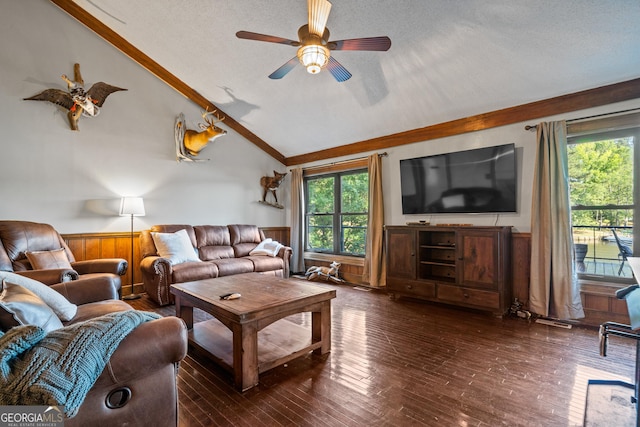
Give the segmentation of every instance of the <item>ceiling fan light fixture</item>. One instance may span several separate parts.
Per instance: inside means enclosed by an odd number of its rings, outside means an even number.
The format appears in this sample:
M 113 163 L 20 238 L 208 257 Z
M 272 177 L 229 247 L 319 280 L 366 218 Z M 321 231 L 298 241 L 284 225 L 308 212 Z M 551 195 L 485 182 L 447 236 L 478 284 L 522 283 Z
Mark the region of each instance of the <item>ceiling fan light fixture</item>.
M 307 70 L 311 74 L 317 74 L 327 65 L 330 55 L 329 49 L 320 45 L 305 45 L 298 49 L 297 55 L 300 62 Z

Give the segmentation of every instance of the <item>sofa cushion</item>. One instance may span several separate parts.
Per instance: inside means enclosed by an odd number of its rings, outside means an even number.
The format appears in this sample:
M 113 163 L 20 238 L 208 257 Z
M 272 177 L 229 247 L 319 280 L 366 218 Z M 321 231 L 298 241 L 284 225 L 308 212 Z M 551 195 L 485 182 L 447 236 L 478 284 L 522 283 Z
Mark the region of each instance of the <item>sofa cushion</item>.
M 233 247 L 229 246 L 205 246 L 200 248 L 199 247 L 200 255 L 204 261 L 223 259 L 234 258 L 235 255 Z
M 237 224 L 228 225 L 232 245 L 234 249 L 235 257 L 239 258 L 249 255 L 249 252 L 255 248 L 260 242 L 264 240 L 264 235 L 256 225 Z
M 228 225 L 231 241 L 231 245 L 235 245 L 239 243 L 245 243 L 249 242 L 257 244 L 264 240 L 264 236 L 258 227 L 254 225 L 240 224 L 234 224 Z
M 180 283 L 192 281 L 218 277 L 218 267 L 214 264 L 207 262 L 188 262 L 172 266 L 172 283 Z
M 238 274 L 253 272 L 254 270 L 254 266 L 251 260 L 246 258 L 233 258 L 229 259 L 211 260 L 206 263 L 211 263 L 216 265 L 218 269 L 218 274 L 220 277 Z
M 197 262 L 201 261 L 198 257 L 186 230 L 182 229 L 173 233 L 166 233 L 152 232 L 151 234 L 158 251 L 160 257 L 168 259 L 172 265 L 180 264 L 186 262 Z
M 260 255 L 250 256 L 243 258 L 249 260 L 253 263 L 255 272 L 263 272 L 284 269 L 284 259 L 277 257 L 266 256 Z
M 194 229 L 197 240 L 197 246 L 200 258 L 205 261 L 215 259 L 234 258 L 234 251 L 230 241 L 230 234 L 227 226 L 221 226 L 203 225 L 201 226 L 195 226 Z
M 163 224 L 159 225 L 155 225 L 150 228 L 149 232 L 173 233 L 185 229 L 194 247 L 197 247 L 197 242 L 193 226 L 186 224 Z
M 59 269 L 70 269 L 72 268 L 64 248 L 54 249 L 56 250 L 44 251 L 34 251 L 26 252 L 26 256 L 34 270 Z
M 0 327 L 4 332 L 16 326 L 25 325 L 33 325 L 41 327 L 44 331 L 49 332 L 63 327 L 62 323 L 48 305 L 32 292 L 21 286 L 2 280 L 2 291 L 0 294 Z
M 114 312 L 126 311 L 134 309 L 128 304 L 121 300 L 103 300 L 100 301 L 79 305 L 76 316 L 68 322 L 64 322 L 64 326 L 88 320 Z
M 194 226 L 194 230 L 196 237 L 198 248 L 205 246 L 230 246 L 231 244 L 229 230 L 227 226 L 202 225 L 198 226 Z
M 9 282 L 23 287 L 29 290 L 35 294 L 41 299 L 50 307 L 60 320 L 67 321 L 71 319 L 76 315 L 77 309 L 77 305 L 70 302 L 61 294 L 47 285 L 33 279 L 15 273 L 0 271 L 0 281 L 5 279 Z
M 251 251 L 255 249 L 257 247 L 257 243 L 240 243 L 233 246 L 235 257 L 238 258 L 244 257 L 249 255 Z

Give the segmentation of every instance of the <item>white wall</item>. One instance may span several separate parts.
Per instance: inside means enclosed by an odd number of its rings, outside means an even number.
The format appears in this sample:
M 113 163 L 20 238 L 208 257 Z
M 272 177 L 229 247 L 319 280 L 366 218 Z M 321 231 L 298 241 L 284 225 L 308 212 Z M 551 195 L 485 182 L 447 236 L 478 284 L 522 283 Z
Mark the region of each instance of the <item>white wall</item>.
M 63 233 L 127 231 L 130 225 L 129 219 L 117 216 L 120 196 L 144 196 L 147 216 L 135 219 L 136 230 L 160 223 L 216 224 L 249 223 L 265 226 L 285 226 L 285 211 L 256 203 L 261 197 L 260 176 L 273 174 L 273 170 L 284 171 L 285 167 L 223 124 L 228 133 L 203 150 L 199 157 L 212 160 L 199 163 L 176 163 L 174 133 L 175 118 L 181 112 L 185 114 L 189 128 L 195 128 L 200 119 L 200 109 L 48 1 L 3 1 L 0 22 L 0 118 L 2 133 L 0 141 L 0 219 L 18 219 L 49 223 Z M 79 131 L 71 131 L 63 110 L 50 102 L 22 100 L 49 88 L 66 88 L 60 74 L 73 75 L 73 65 L 78 62 L 87 88 L 99 80 L 129 90 L 109 95 L 98 118 L 80 118 Z M 283 191 L 279 196 L 287 205 L 288 195 Z
M 415 222 L 425 220 L 433 224 L 470 224 L 484 226 L 491 225 L 512 226 L 514 232 L 530 232 L 531 203 L 533 180 L 533 168 L 535 157 L 536 131 L 524 131 L 524 126 L 536 124 L 542 121 L 561 120 L 568 120 L 621 111 L 634 108 L 640 108 L 640 99 L 629 101 L 569 113 L 486 130 L 381 150 L 376 152 L 387 152 L 388 156 L 383 159 L 383 184 L 385 215 L 385 225 L 403 225 L 408 222 Z M 402 215 L 399 161 L 404 159 L 504 144 L 515 143 L 517 158 L 518 195 L 517 213 L 485 214 L 444 214 L 422 215 Z M 324 162 L 316 162 L 300 166 L 313 166 Z M 361 157 L 372 153 L 365 153 L 353 157 Z M 345 160 L 350 157 L 344 157 L 333 161 Z

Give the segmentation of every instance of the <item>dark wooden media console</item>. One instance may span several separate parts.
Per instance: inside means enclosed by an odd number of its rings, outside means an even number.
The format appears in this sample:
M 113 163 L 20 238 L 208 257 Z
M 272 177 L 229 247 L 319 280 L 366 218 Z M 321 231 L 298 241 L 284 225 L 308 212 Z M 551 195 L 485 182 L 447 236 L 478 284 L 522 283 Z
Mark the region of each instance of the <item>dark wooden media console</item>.
M 511 305 L 510 258 L 511 227 L 464 226 L 385 226 L 387 274 L 387 289 L 392 300 L 399 296 L 411 297 L 489 311 L 498 316 L 503 315 Z

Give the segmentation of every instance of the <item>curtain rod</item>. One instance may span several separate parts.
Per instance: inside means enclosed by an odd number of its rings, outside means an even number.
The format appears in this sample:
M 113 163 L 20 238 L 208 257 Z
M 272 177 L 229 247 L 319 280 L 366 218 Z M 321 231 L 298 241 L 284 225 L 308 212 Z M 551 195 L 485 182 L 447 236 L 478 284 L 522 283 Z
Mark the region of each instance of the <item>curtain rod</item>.
M 623 110 L 614 112 L 606 113 L 578 118 L 566 120 L 567 123 L 570 123 L 578 121 L 601 117 L 626 113 L 640 110 L 640 108 L 633 108 L 631 109 Z M 526 130 L 533 130 L 537 129 L 537 124 L 535 125 L 527 125 L 523 128 Z
M 307 168 L 303 168 L 304 171 L 312 170 L 316 168 L 320 168 L 328 166 L 332 166 L 338 164 L 346 163 L 366 159 L 369 157 L 367 156 L 363 157 L 362 157 L 344 160 L 320 165 L 312 166 Z M 380 157 L 384 157 L 388 156 L 388 152 L 384 152 L 377 155 Z M 290 169 L 291 172 L 294 169 Z

